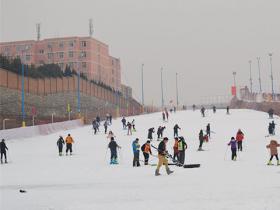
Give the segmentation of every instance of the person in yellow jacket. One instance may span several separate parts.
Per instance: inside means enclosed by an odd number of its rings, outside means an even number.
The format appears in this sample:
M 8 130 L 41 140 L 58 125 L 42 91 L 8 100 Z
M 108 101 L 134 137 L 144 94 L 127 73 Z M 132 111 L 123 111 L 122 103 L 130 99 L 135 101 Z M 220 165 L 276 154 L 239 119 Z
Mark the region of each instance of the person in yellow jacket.
M 72 155 L 72 145 L 74 142 L 74 141 L 70 134 L 69 133 L 65 140 L 66 144 L 66 155 L 68 155 L 68 151 L 70 151 L 70 155 Z

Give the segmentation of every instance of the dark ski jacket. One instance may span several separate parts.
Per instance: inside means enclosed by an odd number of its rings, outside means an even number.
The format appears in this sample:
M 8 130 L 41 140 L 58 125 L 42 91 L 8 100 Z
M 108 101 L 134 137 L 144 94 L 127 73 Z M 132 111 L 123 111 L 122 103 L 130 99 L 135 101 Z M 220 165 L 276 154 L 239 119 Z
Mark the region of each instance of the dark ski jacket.
M 154 128 L 150 128 L 148 131 L 148 139 L 152 139 L 152 133 L 154 133 Z
M 201 141 L 205 140 L 204 139 L 203 131 L 200 131 L 199 136 L 199 140 Z
M 115 143 L 117 142 L 113 140 L 109 143 L 108 147 L 111 151 L 112 153 L 116 153 L 117 152 L 117 148 L 119 147 L 117 143 Z
M 166 155 L 167 154 L 166 147 L 166 143 L 165 145 L 164 141 L 162 141 L 159 143 L 158 150 L 158 154 L 161 155 Z
M 123 124 L 126 124 L 126 119 L 124 118 L 121 120 Z
M 182 129 L 176 124 L 173 129 L 174 129 L 175 132 L 178 132 L 178 129 Z
M 6 146 L 5 142 L 0 142 L 0 149 L 1 153 L 3 153 L 7 150 L 8 150 L 7 146 Z
M 61 148 L 62 148 L 65 143 L 63 138 L 61 137 L 60 137 L 57 142 L 57 146 Z

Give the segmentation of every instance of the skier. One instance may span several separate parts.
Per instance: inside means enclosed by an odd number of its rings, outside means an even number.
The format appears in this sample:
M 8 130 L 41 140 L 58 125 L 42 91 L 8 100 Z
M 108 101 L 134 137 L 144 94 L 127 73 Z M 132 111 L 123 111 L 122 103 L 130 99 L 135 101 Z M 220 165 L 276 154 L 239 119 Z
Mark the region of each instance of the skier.
M 1 160 L 1 164 L 3 164 L 3 155 L 5 158 L 5 163 L 9 163 L 7 161 L 7 157 L 6 150 L 8 150 L 7 145 L 6 147 L 5 141 L 3 138 L 1 142 L 0 141 L 0 146 Z
M 165 112 L 167 122 L 169 118 L 169 114 L 167 109 L 165 107 Z
M 174 153 L 173 154 L 173 160 L 178 162 L 179 160 L 179 155 L 178 144 L 179 140 L 178 137 L 175 137 L 175 139 L 173 149 Z
M 269 145 L 266 146 L 266 148 L 270 149 L 270 152 L 271 156 L 269 161 L 267 165 L 273 165 L 271 161 L 272 161 L 273 157 L 275 156 L 277 160 L 277 165 L 280 165 L 279 159 L 278 156 L 278 152 L 277 147 L 279 147 L 280 145 L 276 140 L 271 140 Z
M 229 106 L 226 107 L 227 112 L 228 116 L 230 114 L 229 110 Z
M 109 118 L 110 116 L 108 112 L 106 115 L 106 121 L 110 122 L 109 121 Z
M 121 121 L 123 125 L 123 129 L 126 129 L 126 120 L 124 116 Z
M 237 144 L 236 146 L 237 142 L 233 136 L 228 144 L 228 147 L 230 144 L 232 153 L 231 159 L 234 161 L 236 161 L 237 155 L 236 150 L 237 152 Z
M 134 166 L 138 167 L 140 166 L 139 157 L 140 159 L 139 155 L 140 157 L 140 148 L 139 139 L 137 138 L 133 141 L 132 145 L 134 157 L 133 158 L 133 167 L 136 167 Z
M 273 135 L 273 127 L 272 123 L 269 123 L 268 129 L 269 135 Z
M 167 128 L 165 126 L 161 126 L 160 135 L 161 140 L 163 137 L 163 131 Z
M 206 133 L 210 139 L 211 132 L 210 123 L 208 123 L 206 127 Z
M 109 118 L 110 125 L 112 125 L 112 113 L 111 115 L 110 113 Z
M 202 117 L 205 117 L 205 109 L 202 105 L 201 111 Z
M 70 151 L 70 155 L 72 155 L 72 145 L 74 142 L 74 141 L 70 134 L 69 133 L 65 140 L 66 144 L 66 155 L 68 155 L 68 151 Z
M 194 112 L 196 109 L 196 105 L 194 103 L 192 107 L 193 109 Z
M 121 149 L 121 148 L 116 142 L 114 139 L 114 137 L 111 137 L 111 140 L 109 144 L 108 145 L 109 150 L 110 148 L 111 154 L 111 159 L 110 164 L 118 164 L 118 162 L 117 157 L 118 159 L 117 152 L 117 148 Z
M 176 109 L 177 109 L 174 105 L 173 111 L 174 109 L 174 113 L 176 113 Z
M 162 112 L 162 118 L 164 122 L 165 120 L 165 112 Z
M 184 137 L 179 137 L 178 145 L 179 157 L 179 166 L 183 166 L 185 161 L 185 150 L 187 149 L 187 145 L 185 141 Z
M 97 126 L 96 127 L 98 132 L 99 132 L 100 120 L 101 120 L 99 116 L 97 116 L 96 119 L 96 124 Z
M 131 125 L 132 123 L 132 128 L 135 133 L 136 131 L 135 124 L 135 120 L 133 118 Z
M 96 134 L 97 133 L 98 125 L 97 121 L 95 120 L 93 120 L 92 125 L 94 130 L 94 134 Z
M 274 121 L 271 122 L 272 130 L 272 134 L 275 135 L 275 129 L 276 123 L 275 125 Z
M 104 125 L 105 134 L 107 134 L 108 122 L 109 121 L 105 120 Z
M 181 129 L 178 125 L 179 124 L 175 124 L 174 129 L 173 127 L 174 133 L 174 137 L 178 137 L 178 130 Z
M 127 135 L 132 135 L 132 125 L 129 121 L 126 126 L 127 126 L 128 130 L 127 128 Z
M 150 153 L 152 155 L 150 143 L 149 139 L 145 144 L 142 145 L 141 149 L 143 153 L 144 159 L 145 160 L 144 163 L 146 165 L 148 165 L 149 157 Z
M 199 140 L 200 144 L 199 145 L 198 151 L 203 151 L 202 147 L 204 140 L 203 130 L 201 129 L 199 133 Z
M 153 136 L 152 136 L 155 131 L 154 132 L 154 128 L 150 128 L 149 130 L 148 128 L 148 138 L 151 142 L 153 140 Z
M 243 141 L 244 137 L 244 133 L 240 130 L 242 129 L 239 129 L 236 135 L 236 139 L 238 147 L 237 147 L 239 152 L 240 150 L 242 152 L 243 147 L 242 146 Z
M 59 156 L 62 156 L 63 146 L 65 143 L 65 142 L 62 136 L 59 136 L 59 138 L 57 142 L 57 144 L 59 152 Z
M 216 111 L 216 106 L 214 104 L 213 108 L 213 112 L 215 115 Z
M 273 119 L 274 111 L 271 107 L 268 111 L 269 118 Z
M 164 137 L 162 141 L 160 143 L 158 147 L 158 160 L 159 158 L 157 168 L 155 172 L 155 176 L 157 176 L 162 175 L 159 172 L 160 169 L 162 165 L 165 165 L 166 171 L 168 175 L 173 173 L 174 172 L 170 170 L 168 166 L 168 161 L 166 156 L 168 155 L 168 151 L 166 149 L 166 145 L 168 141 L 168 138 L 166 137 Z
M 157 140 L 159 141 L 161 136 L 161 128 L 163 127 L 159 126 L 157 130 L 157 136 L 158 136 Z

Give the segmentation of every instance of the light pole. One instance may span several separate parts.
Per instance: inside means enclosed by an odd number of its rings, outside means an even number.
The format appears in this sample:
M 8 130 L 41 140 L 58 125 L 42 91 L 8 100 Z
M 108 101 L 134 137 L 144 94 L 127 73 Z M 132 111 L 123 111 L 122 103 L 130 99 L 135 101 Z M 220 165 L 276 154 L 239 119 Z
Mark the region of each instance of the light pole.
M 164 108 L 164 103 L 163 90 L 163 69 L 161 66 L 161 89 L 162 101 L 161 99 L 162 103 L 162 108 Z
M 21 77 L 22 81 L 22 88 L 21 86 L 22 90 L 21 92 L 22 98 L 21 103 L 22 119 L 22 127 L 25 127 L 26 126 L 25 121 L 25 106 L 24 108 L 25 104 L 25 100 L 24 87 L 24 64 L 22 64 L 21 67 L 22 79 Z
M 249 78 L 250 84 L 250 92 L 252 93 L 253 92 L 252 89 L 253 84 L 252 77 L 252 73 L 251 66 L 252 62 L 253 61 L 249 60 L 249 64 L 250 76 L 250 80 Z
M 177 105 L 177 109 L 179 105 L 178 92 L 178 77 L 177 79 L 178 74 L 176 71 L 176 95 Z
M 272 92 L 272 99 L 274 99 L 274 91 L 273 76 L 272 61 L 272 55 L 274 54 L 270 53 L 269 54 L 270 60 L 271 72 L 271 76 L 270 74 L 271 78 Z
M 262 93 L 262 89 L 261 80 L 261 76 L 260 63 L 260 57 L 257 57 L 258 65 L 259 81 L 259 89 L 260 93 Z
M 78 99 L 77 101 L 78 105 L 77 103 L 79 118 L 80 116 L 81 110 L 80 95 L 80 70 L 78 73 L 78 78 L 77 83 L 78 81 L 77 95 L 77 99 Z
M 144 64 L 142 64 L 141 73 L 142 87 L 142 105 L 144 108 L 144 83 L 143 72 Z

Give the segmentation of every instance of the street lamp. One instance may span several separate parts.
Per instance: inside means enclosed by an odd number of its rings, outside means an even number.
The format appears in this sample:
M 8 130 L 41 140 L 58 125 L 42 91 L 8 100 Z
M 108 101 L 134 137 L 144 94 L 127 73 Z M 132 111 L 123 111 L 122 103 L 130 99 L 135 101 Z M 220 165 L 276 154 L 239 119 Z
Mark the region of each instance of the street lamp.
M 253 84 L 252 79 L 252 74 L 251 65 L 252 61 L 250 60 L 249 59 L 249 64 L 250 76 L 250 80 L 249 78 L 250 84 L 250 92 L 252 93 L 253 92 L 252 89 Z
M 177 78 L 178 74 L 176 71 L 176 95 L 177 105 L 177 109 L 179 105 L 178 92 L 178 79 Z
M 258 65 L 259 79 L 259 89 L 260 93 L 262 93 L 262 89 L 261 80 L 261 76 L 260 63 L 260 57 L 257 57 Z
M 233 75 L 234 86 L 236 87 L 236 72 L 235 71 L 232 73 Z
M 25 104 L 25 100 L 24 87 L 24 64 L 22 64 L 21 67 L 22 79 L 21 77 L 22 81 L 22 85 L 21 89 L 22 88 L 21 92 L 22 98 L 21 103 L 22 101 L 21 105 L 22 117 L 22 127 L 25 127 L 26 126 L 25 121 L 25 106 L 24 108 Z
M 270 77 L 271 77 L 272 92 L 272 99 L 274 99 L 274 92 L 273 77 L 272 62 L 272 55 L 274 54 L 270 53 L 268 54 L 270 58 L 271 73 Z
M 162 97 L 161 102 L 162 100 L 162 108 L 164 108 L 164 103 L 163 90 L 163 69 L 161 66 L 161 93 Z
M 144 83 L 143 72 L 144 64 L 142 64 L 141 70 L 141 74 L 142 88 L 142 105 L 144 108 Z

